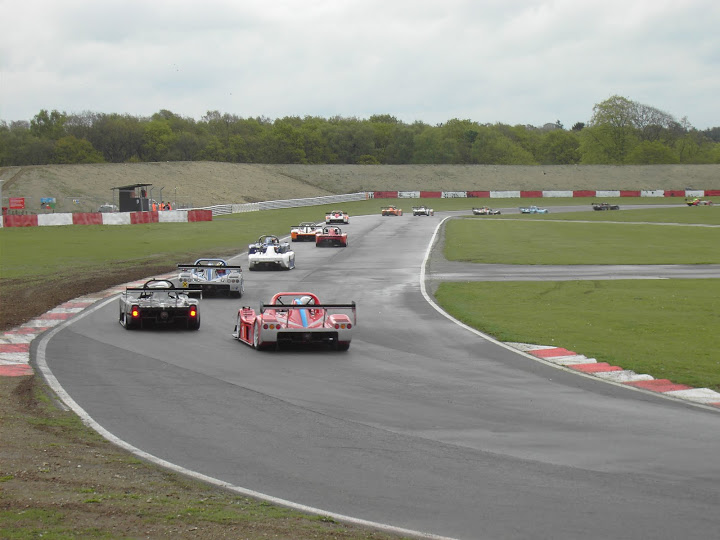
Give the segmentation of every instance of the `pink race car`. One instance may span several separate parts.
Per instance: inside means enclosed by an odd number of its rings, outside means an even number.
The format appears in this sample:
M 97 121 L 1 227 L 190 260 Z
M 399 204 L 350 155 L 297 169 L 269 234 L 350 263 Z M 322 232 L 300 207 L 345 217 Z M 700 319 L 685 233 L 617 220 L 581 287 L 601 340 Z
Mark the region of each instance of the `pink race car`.
M 233 337 L 257 349 L 278 348 L 282 345 L 306 345 L 325 344 L 336 350 L 344 351 L 349 349 L 356 320 L 356 302 L 344 304 L 322 304 L 315 294 L 308 292 L 281 292 L 274 295 L 269 304 L 261 303 L 259 313 L 249 307 L 241 307 L 238 311 Z

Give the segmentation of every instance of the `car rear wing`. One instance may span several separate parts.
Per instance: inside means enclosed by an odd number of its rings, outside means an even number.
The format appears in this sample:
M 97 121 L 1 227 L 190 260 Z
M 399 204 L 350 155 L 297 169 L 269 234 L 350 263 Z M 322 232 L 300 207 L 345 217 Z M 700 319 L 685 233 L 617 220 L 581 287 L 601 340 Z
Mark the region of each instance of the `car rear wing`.
M 238 265 L 214 266 L 205 265 L 183 264 L 178 264 L 176 268 L 183 269 L 197 269 L 230 270 L 237 270 L 242 271 L 242 266 Z
M 144 292 L 148 293 L 159 292 L 170 292 L 187 293 L 188 289 L 184 288 L 177 287 L 167 288 L 156 288 L 134 287 L 126 287 L 125 292 Z
M 343 304 L 271 304 L 260 303 L 260 313 L 264 313 L 266 310 L 287 311 L 303 309 L 310 309 L 317 310 L 322 309 L 329 315 L 328 311 L 333 310 L 350 310 L 352 313 L 353 324 L 357 325 L 356 302 L 354 302 Z

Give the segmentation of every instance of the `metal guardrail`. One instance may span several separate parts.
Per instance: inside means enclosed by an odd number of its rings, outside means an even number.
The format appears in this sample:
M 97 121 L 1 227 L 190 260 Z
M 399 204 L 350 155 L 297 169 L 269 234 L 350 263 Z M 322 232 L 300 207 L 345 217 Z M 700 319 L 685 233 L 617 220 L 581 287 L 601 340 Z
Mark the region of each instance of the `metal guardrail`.
M 220 215 L 224 215 L 264 210 L 301 207 L 308 206 L 314 206 L 326 204 L 338 204 L 344 202 L 367 200 L 368 196 L 367 192 L 360 192 L 356 193 L 297 199 L 292 199 L 241 204 L 234 204 L 216 205 L 198 208 L 197 209 L 211 210 L 213 217 Z

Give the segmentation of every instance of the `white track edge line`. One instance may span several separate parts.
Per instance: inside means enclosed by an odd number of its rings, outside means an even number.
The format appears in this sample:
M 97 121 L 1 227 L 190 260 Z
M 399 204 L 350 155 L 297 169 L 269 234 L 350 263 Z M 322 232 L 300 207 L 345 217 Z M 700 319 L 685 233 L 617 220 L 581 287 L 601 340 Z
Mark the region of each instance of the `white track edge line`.
M 117 446 L 126 450 L 140 458 L 164 468 L 215 486 L 291 509 L 310 514 L 330 517 L 340 522 L 369 528 L 390 533 L 431 540 L 455 540 L 451 538 L 402 528 L 327 511 L 265 494 L 229 483 L 185 468 L 152 455 L 137 448 L 116 436 L 101 426 L 78 404 L 70 396 L 63 388 L 50 370 L 46 360 L 46 350 L 49 340 L 53 337 L 62 329 L 96 311 L 115 300 L 114 296 L 64 322 L 42 335 L 36 351 L 36 365 L 49 385 L 56 394 L 74 413 L 78 415 L 83 423 Z

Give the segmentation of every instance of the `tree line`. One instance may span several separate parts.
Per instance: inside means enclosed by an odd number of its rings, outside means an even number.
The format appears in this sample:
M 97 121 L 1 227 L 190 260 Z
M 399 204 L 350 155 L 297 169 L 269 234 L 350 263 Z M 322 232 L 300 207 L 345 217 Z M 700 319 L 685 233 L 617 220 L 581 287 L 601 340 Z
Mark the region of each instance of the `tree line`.
M 452 119 L 434 126 L 421 122 L 405 123 L 390 114 L 374 115 L 367 119 L 340 117 L 286 117 L 273 120 L 265 117 L 247 118 L 211 110 L 198 121 L 163 109 L 149 117 L 87 112 L 79 114 L 42 110 L 29 121 L 0 122 L 0 166 L 59 164 L 179 161 L 208 161 L 275 164 L 430 164 L 560 165 L 579 164 L 699 164 L 720 163 L 720 126 L 701 131 L 692 127 L 685 117 L 680 120 L 654 107 L 641 104 L 621 96 L 614 96 L 594 106 L 591 119 L 586 123 L 578 122 L 566 130 L 560 121 L 539 127 L 525 125 L 483 124 L 469 120 Z

